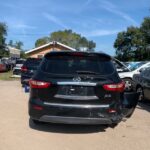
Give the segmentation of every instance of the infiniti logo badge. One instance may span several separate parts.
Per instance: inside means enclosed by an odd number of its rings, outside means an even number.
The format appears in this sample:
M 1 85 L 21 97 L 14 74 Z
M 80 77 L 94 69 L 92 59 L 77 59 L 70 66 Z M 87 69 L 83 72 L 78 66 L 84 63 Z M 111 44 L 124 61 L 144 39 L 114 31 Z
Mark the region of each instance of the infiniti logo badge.
M 79 77 L 74 77 L 73 80 L 75 82 L 80 82 L 81 80 L 81 78 Z

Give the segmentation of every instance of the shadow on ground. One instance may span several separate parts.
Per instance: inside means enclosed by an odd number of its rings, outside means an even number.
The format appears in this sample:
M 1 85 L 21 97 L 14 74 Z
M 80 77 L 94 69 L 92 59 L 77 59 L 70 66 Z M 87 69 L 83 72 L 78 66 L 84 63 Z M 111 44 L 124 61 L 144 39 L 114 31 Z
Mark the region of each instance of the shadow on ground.
M 29 120 L 29 124 L 30 128 L 34 129 L 35 130 L 47 132 L 59 133 L 72 134 L 81 134 L 79 133 L 83 134 L 94 133 L 101 132 L 105 132 L 106 130 L 109 126 L 107 125 L 75 125 L 59 124 L 52 124 L 48 123 L 34 124 L 30 118 Z M 113 128 L 115 127 L 110 127 Z
M 142 109 L 147 111 L 150 112 L 150 101 L 146 100 L 142 101 L 144 102 L 139 102 L 137 107 L 138 109 Z

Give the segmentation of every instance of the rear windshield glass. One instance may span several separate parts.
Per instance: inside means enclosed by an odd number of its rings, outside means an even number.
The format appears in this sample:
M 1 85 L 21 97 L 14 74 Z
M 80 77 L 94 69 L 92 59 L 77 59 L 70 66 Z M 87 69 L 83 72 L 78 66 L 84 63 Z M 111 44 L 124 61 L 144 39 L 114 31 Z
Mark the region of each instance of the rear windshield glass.
M 41 68 L 43 71 L 48 73 L 55 74 L 69 74 L 86 73 L 94 73 L 102 75 L 112 74 L 114 72 L 114 68 L 113 64 L 110 60 L 102 58 L 96 57 L 80 57 L 72 56 L 64 57 L 66 56 L 60 57 L 61 56 L 54 57 L 54 56 L 52 57 L 44 60 L 42 65 Z
M 28 59 L 25 63 L 26 66 L 38 66 L 40 63 L 42 59 Z
M 134 63 L 130 65 L 129 69 L 132 71 L 136 70 L 137 69 L 143 65 L 145 64 L 145 62 L 142 62 L 138 63 Z
M 24 60 L 18 60 L 17 59 L 16 64 L 23 64 L 24 62 Z

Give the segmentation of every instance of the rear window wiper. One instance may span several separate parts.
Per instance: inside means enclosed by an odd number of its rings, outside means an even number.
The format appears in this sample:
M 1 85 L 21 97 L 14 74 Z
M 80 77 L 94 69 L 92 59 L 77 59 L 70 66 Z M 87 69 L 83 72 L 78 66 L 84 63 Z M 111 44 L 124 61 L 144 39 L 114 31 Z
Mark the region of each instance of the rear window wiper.
M 99 73 L 91 71 L 76 71 L 76 73 L 81 74 L 89 74 L 98 75 Z

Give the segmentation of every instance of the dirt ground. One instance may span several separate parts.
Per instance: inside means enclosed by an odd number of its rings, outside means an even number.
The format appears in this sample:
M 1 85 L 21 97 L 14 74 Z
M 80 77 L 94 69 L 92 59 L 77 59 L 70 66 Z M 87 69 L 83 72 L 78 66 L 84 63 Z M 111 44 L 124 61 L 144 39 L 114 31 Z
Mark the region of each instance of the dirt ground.
M 150 150 L 150 103 L 139 104 L 136 109 L 135 112 L 131 118 L 124 122 L 122 121 L 117 127 L 113 128 L 98 125 L 96 126 L 90 126 L 68 125 L 45 124 L 38 126 L 34 125 L 29 119 L 28 112 L 28 99 L 29 95 L 23 92 L 19 81 L 0 81 L 0 114 L 1 118 L 0 123 L 0 150 L 62 150 L 130 150 Z

